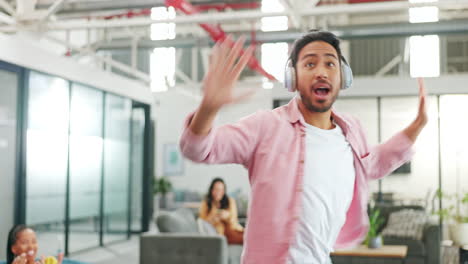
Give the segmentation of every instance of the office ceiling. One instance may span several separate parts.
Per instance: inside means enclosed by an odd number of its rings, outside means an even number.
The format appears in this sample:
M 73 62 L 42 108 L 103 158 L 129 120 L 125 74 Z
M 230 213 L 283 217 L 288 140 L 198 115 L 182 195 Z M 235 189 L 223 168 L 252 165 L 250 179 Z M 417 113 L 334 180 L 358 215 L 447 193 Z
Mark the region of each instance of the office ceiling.
M 330 29 L 343 39 L 386 36 L 405 36 L 414 35 L 468 33 L 468 0 L 442 0 L 419 3 L 411 3 L 407 0 L 279 0 L 282 8 L 269 11 L 261 11 L 261 0 L 229 0 L 225 1 L 195 0 L 0 0 L 0 32 L 11 34 L 22 31 L 35 32 L 65 46 L 70 50 L 65 55 L 76 53 L 85 54 L 108 49 L 132 49 L 134 54 L 137 48 L 152 48 L 161 46 L 188 47 L 208 45 L 213 42 L 214 35 L 224 33 L 244 34 L 248 36 L 248 42 L 274 42 L 294 40 L 302 32 L 312 28 Z M 409 11 L 410 7 L 438 7 L 439 22 L 414 24 L 409 22 Z M 150 26 L 156 23 L 175 23 L 177 38 L 170 40 L 151 40 Z M 261 31 L 261 19 L 275 16 L 288 16 L 288 30 L 267 32 Z M 151 17 L 151 8 L 166 6 L 166 4 L 176 7 L 176 16 L 172 18 Z M 80 41 L 75 43 L 72 36 L 75 32 L 87 32 L 86 42 Z M 129 72 L 136 70 L 133 65 Z
M 403 23 L 408 23 L 408 8 L 419 6 L 439 6 L 440 20 L 445 21 L 468 19 L 468 0 L 441 0 L 430 3 L 410 3 L 406 0 L 279 0 L 283 7 L 283 11 L 264 12 L 260 10 L 261 0 L 229 0 L 225 1 L 195 0 L 0 0 L 0 31 L 7 32 L 14 32 L 20 29 L 28 28 L 44 30 L 64 30 L 131 27 L 135 28 L 148 26 L 155 22 L 150 17 L 149 11 L 152 7 L 163 6 L 167 3 L 184 6 L 189 5 L 201 10 L 200 14 L 190 16 L 178 9 L 176 18 L 170 21 L 177 24 L 183 34 L 183 28 L 188 28 L 187 32 L 195 32 L 191 29 L 201 22 L 214 23 L 227 27 L 224 31 L 255 31 L 259 29 L 260 19 L 267 16 L 286 15 L 290 17 L 290 30 L 295 31 L 315 27 L 323 28 L 345 26 Z M 75 23 L 70 21 L 82 20 Z

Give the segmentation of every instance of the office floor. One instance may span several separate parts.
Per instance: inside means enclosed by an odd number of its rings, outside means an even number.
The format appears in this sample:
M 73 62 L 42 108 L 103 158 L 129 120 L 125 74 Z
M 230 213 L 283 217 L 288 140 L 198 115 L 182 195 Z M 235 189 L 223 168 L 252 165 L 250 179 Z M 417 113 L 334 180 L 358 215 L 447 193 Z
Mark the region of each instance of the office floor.
M 69 255 L 67 258 L 92 264 L 135 264 L 139 263 L 139 236 L 136 235 L 132 236 L 130 240 L 126 240 L 122 235 L 107 235 L 105 240 L 112 241 L 116 241 L 110 243 L 104 247 L 98 247 L 99 242 L 96 234 L 90 233 L 71 233 L 72 242 L 69 246 L 76 251 L 78 249 L 85 249 Z M 43 232 L 37 235 L 40 244 L 38 256 L 53 254 L 59 251 L 63 251 L 63 237 L 62 232 Z
M 94 264 L 135 264 L 139 263 L 139 236 L 133 236 L 130 240 L 116 243 L 105 247 L 93 249 L 85 252 L 80 253 L 72 254 L 68 257 L 71 259 Z
M 99 243 L 99 234 L 93 229 L 93 225 L 87 222 L 81 223 L 73 223 L 69 238 L 69 251 L 77 253 L 71 253 L 67 258 L 93 264 L 135 264 L 139 263 L 139 236 L 135 235 L 129 240 L 126 240 L 126 234 L 118 234 L 109 232 L 104 234 L 104 243 L 108 246 L 102 247 L 98 247 Z M 59 228 L 45 228 L 41 230 L 37 230 L 37 234 L 39 246 L 38 256 L 54 254 L 64 251 L 64 231 Z M 115 222 L 113 227 L 116 227 Z
M 115 243 L 106 247 L 98 248 L 79 253 L 71 254 L 68 258 L 92 264 L 139 264 L 139 236 L 135 235 L 129 240 Z M 442 264 L 453 264 L 458 263 L 458 250 L 454 250 L 453 248 L 446 246 L 442 246 Z

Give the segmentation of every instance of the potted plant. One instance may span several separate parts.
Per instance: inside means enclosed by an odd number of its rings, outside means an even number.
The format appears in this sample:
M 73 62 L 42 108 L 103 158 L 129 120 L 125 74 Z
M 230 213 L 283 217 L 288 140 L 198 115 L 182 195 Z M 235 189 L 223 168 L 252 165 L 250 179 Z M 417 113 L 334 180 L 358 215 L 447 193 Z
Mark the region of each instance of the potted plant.
M 154 195 L 159 199 L 159 207 L 162 208 L 166 208 L 167 206 L 167 195 L 171 190 L 172 192 L 172 183 L 167 178 L 163 176 L 164 177 L 160 177 L 154 181 L 153 188 Z
M 449 206 L 435 213 L 444 219 L 449 221 L 450 227 L 450 231 L 451 237 L 454 242 L 459 245 L 468 245 L 468 192 L 464 194 L 460 194 L 448 195 L 443 193 L 442 191 L 438 190 L 437 195 L 439 199 L 444 199 Z
M 370 211 L 369 218 L 369 230 L 366 238 L 365 243 L 369 248 L 379 248 L 382 246 L 383 242 L 382 237 L 380 234 L 380 229 L 382 226 L 384 221 L 380 215 L 380 210 L 374 208 Z

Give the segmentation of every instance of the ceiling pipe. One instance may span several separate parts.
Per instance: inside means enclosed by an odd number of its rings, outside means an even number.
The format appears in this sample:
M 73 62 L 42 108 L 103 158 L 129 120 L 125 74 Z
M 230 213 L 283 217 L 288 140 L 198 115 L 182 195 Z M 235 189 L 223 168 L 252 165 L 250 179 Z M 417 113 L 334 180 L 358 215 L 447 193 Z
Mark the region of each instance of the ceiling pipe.
M 451 34 L 468 34 L 468 20 L 463 20 L 442 21 L 429 23 L 419 23 L 415 24 L 407 23 L 371 25 L 352 26 L 340 27 L 331 27 L 328 29 L 344 40 L 368 38 L 391 37 L 404 37 L 416 35 L 425 35 L 438 34 L 442 35 Z M 206 37 L 197 38 L 189 37 L 181 37 L 170 40 L 160 40 L 154 41 L 147 39 L 140 40 L 139 44 L 139 48 L 146 49 L 153 49 L 157 47 L 165 47 L 188 48 L 195 46 L 203 47 L 213 45 L 213 41 Z M 300 37 L 303 33 L 299 31 L 283 31 L 279 32 L 257 32 L 254 38 L 246 33 L 246 45 L 255 42 L 261 43 L 284 42 L 291 42 Z M 113 40 L 112 43 L 98 45 L 100 50 L 123 49 L 130 47 L 130 41 L 125 39 Z
M 88 0 L 86 1 L 75 1 L 65 5 L 63 9 L 62 9 L 59 14 L 81 13 L 91 13 L 97 10 L 105 10 L 110 11 L 114 10 L 137 9 L 146 9 L 154 7 L 160 7 L 165 6 L 164 0 L 109 0 L 105 1 L 101 0 Z M 259 4 L 259 0 L 248 0 L 224 1 L 218 4 L 214 4 L 212 0 L 191 0 L 191 4 L 198 6 L 208 6 L 212 5 L 221 6 L 225 4 L 230 6 L 228 8 L 234 9 L 238 9 L 237 6 L 242 5 L 247 5 Z M 52 3 L 49 1 L 39 0 L 38 8 L 47 8 Z
M 2 12 L 0 12 L 0 22 L 2 22 L 9 25 L 14 25 L 16 22 L 14 18 Z
M 109 20 L 117 18 L 125 18 L 123 17 L 130 18 L 142 16 L 151 16 L 151 9 L 143 9 L 138 11 L 130 10 L 126 12 L 114 14 L 103 16 L 95 17 L 91 16 L 87 16 L 87 19 L 100 19 Z
M 230 4 L 224 3 L 222 4 L 206 4 L 196 5 L 196 8 L 200 11 L 205 11 L 209 10 L 214 9 L 218 11 L 223 11 L 226 9 L 230 9 L 234 10 L 241 9 L 255 9 L 261 6 L 257 3 L 236 3 Z M 109 20 L 119 18 L 132 18 L 141 16 L 146 17 L 151 16 L 152 8 L 147 8 L 135 11 L 134 9 L 127 11 L 113 14 L 109 14 L 104 16 L 86 16 L 86 19 L 100 19 Z
M 104 57 L 95 53 L 89 49 L 73 45 L 72 45 L 66 41 L 60 39 L 56 37 L 48 35 L 44 37 L 49 40 L 67 47 L 69 50 L 76 51 L 81 54 L 89 56 L 99 61 L 104 62 L 115 68 L 120 70 L 126 73 L 131 75 L 147 84 L 151 84 L 151 77 L 147 73 L 140 71 L 125 64 L 114 60 L 110 58 Z
M 47 24 L 47 28 L 51 30 L 69 30 L 76 29 L 99 28 L 133 27 L 142 26 L 148 26 L 152 24 L 163 23 L 189 24 L 198 23 L 215 23 L 230 22 L 242 20 L 256 20 L 264 17 L 283 16 L 287 16 L 288 12 L 284 11 L 278 12 L 244 11 L 239 11 L 235 12 L 228 12 L 215 14 L 209 13 L 198 14 L 195 16 L 180 16 L 170 19 L 161 19 L 137 18 L 129 20 L 91 21 L 87 22 L 79 21 L 63 21 L 51 22 Z M 375 13 L 392 11 L 405 10 L 411 7 L 430 6 L 436 6 L 443 9 L 457 9 L 468 8 L 468 0 L 446 0 L 432 3 L 409 3 L 405 1 L 398 1 L 360 4 L 344 4 L 329 6 L 319 6 L 298 11 L 298 16 L 314 16 L 344 14 L 369 13 L 375 14 Z
M 62 7 L 66 0 L 56 0 L 47 10 L 47 12 L 41 20 L 41 22 L 47 21 L 50 17 L 56 13 Z
M 207 11 L 213 9 L 217 10 L 218 11 L 223 11 L 227 9 L 237 10 L 242 9 L 257 9 L 261 7 L 260 3 L 256 2 L 251 2 L 247 3 L 232 3 L 212 4 L 203 4 L 193 5 L 200 11 Z
M 0 7 L 1 7 L 12 16 L 16 16 L 16 12 L 12 5 L 8 2 L 5 1 L 7 0 L 0 0 Z

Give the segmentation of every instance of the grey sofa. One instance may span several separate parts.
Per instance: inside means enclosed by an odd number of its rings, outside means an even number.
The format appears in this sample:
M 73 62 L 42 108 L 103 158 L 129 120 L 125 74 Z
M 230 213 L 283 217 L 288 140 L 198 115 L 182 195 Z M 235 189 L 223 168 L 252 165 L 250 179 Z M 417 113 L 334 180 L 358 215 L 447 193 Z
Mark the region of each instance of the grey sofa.
M 428 224 L 424 230 L 422 240 L 418 240 L 403 238 L 387 237 L 383 237 L 384 245 L 404 245 L 408 246 L 407 256 L 405 259 L 405 264 L 440 264 L 440 234 L 438 225 Z M 424 208 L 420 206 L 377 205 L 378 210 L 379 209 L 384 221 L 382 229 L 386 226 L 388 219 L 391 213 L 405 209 L 424 210 Z M 347 264 L 352 263 L 345 257 L 332 257 L 333 263 L 336 264 Z M 386 260 L 374 258 L 368 258 L 367 260 L 360 263 L 392 263 L 390 259 L 386 262 Z
M 175 211 L 162 213 L 156 218 L 156 223 L 159 233 L 155 234 L 145 234 L 140 237 L 140 264 L 236 264 L 240 263 L 240 259 L 242 251 L 242 246 L 238 245 L 228 245 L 225 237 L 217 234 L 200 234 L 198 231 L 198 226 L 193 212 L 184 208 L 180 208 Z
M 410 264 L 440 264 L 440 258 L 441 247 L 440 242 L 440 230 L 439 225 L 433 224 L 427 224 L 424 230 L 422 240 L 407 239 L 391 237 L 383 237 L 385 245 L 407 245 L 408 249 L 407 258 L 405 259 L 405 263 Z M 405 209 L 424 210 L 424 208 L 420 206 L 402 205 L 380 205 L 378 207 L 385 222 L 382 228 L 386 226 L 389 217 L 391 213 Z

